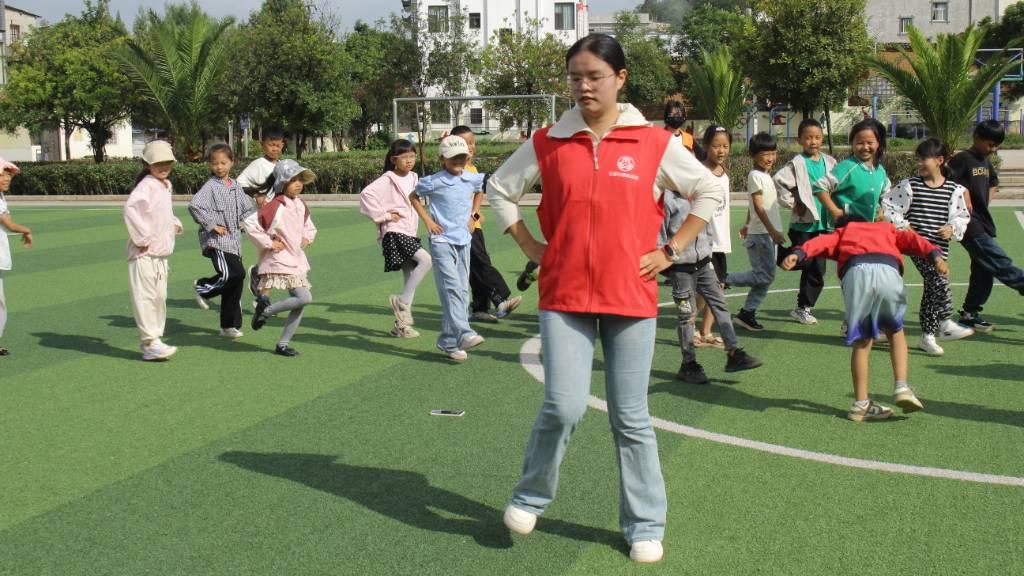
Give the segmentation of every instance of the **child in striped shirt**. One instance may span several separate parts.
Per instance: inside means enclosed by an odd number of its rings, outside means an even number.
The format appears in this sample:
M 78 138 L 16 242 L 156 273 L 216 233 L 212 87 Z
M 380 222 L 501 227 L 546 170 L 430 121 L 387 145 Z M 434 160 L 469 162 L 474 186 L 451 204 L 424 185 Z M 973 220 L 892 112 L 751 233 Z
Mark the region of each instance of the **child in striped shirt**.
M 919 175 L 902 181 L 880 199 L 884 217 L 899 229 L 910 228 L 941 249 L 943 259 L 948 260 L 950 238 L 962 239 L 970 219 L 963 187 L 949 179 L 946 159 L 950 156 L 945 145 L 937 139 L 931 137 L 921 142 L 916 150 Z M 912 260 L 923 278 L 924 288 L 920 308 L 920 317 L 922 333 L 918 347 L 930 355 L 941 355 L 945 352 L 936 340 L 947 341 L 965 338 L 973 334 L 973 329 L 961 326 L 950 318 L 953 314 L 952 295 L 948 278 L 939 273 L 932 262 L 927 259 L 913 256 Z
M 241 338 L 242 315 L 240 301 L 244 286 L 245 270 L 242 262 L 241 223 L 256 211 L 254 201 L 244 194 L 237 181 L 228 177 L 234 160 L 231 148 L 223 143 L 212 146 L 208 155 L 212 175 L 193 197 L 189 204 L 189 212 L 199 226 L 199 240 L 203 255 L 211 259 L 215 272 L 213 276 L 198 279 L 193 282 L 196 300 L 200 308 L 209 310 L 209 299 L 220 295 L 221 301 L 220 320 L 221 336 L 232 338 Z

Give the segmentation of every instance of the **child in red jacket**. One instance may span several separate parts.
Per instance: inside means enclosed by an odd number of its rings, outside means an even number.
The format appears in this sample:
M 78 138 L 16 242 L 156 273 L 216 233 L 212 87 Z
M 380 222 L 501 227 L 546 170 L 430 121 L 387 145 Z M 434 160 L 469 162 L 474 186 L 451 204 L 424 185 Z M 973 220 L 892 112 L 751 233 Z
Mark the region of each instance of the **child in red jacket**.
M 846 339 L 853 347 L 851 364 L 855 401 L 847 415 L 851 421 L 882 420 L 891 416 L 891 409 L 871 401 L 868 396 L 869 355 L 873 343 L 883 331 L 888 337 L 895 383 L 894 402 L 907 413 L 924 408 L 908 384 L 908 353 L 903 324 L 907 301 L 907 291 L 902 279 L 903 267 L 902 253 L 929 258 L 941 275 L 948 276 L 948 270 L 940 249 L 911 230 L 897 230 L 890 222 L 869 223 L 859 216 L 847 215 L 838 219 L 836 232 L 814 238 L 795 249 L 783 262 L 783 268 L 789 270 L 805 259 L 820 256 L 837 260 L 849 328 Z

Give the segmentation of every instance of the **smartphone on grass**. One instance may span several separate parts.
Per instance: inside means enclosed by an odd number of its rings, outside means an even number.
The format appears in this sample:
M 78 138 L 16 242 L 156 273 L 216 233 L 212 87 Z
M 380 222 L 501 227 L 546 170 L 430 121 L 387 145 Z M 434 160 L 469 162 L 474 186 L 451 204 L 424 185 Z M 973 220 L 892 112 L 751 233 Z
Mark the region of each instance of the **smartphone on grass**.
M 436 416 L 445 416 L 460 417 L 464 415 L 464 410 L 458 409 L 440 409 L 438 410 L 431 410 L 430 414 Z

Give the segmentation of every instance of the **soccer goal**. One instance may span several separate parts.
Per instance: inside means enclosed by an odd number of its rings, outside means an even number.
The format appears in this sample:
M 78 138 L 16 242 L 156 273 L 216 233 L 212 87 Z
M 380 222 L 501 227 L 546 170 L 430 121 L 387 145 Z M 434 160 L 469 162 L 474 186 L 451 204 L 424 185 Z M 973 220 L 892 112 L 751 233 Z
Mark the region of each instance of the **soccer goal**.
M 534 130 L 555 122 L 559 114 L 571 106 L 571 100 L 563 96 L 550 94 L 470 96 L 446 97 L 401 97 L 392 99 L 392 133 L 395 137 L 404 136 L 413 141 L 428 141 L 441 136 L 454 126 L 461 125 L 469 126 L 475 133 L 490 136 L 491 140 L 506 141 L 517 141 Z

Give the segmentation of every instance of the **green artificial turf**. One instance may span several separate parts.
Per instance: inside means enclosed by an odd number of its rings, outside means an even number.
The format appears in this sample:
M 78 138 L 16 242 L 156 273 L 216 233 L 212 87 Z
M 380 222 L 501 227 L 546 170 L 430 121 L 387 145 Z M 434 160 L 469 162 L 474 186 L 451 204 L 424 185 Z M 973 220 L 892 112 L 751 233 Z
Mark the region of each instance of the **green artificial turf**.
M 384 273 L 372 226 L 353 209 L 313 207 L 319 240 L 309 248 L 314 299 L 292 344 L 303 354 L 292 360 L 270 354 L 281 327 L 279 319 L 235 342 L 217 337 L 217 312 L 198 310 L 191 296 L 191 281 L 212 269 L 196 248 L 195 227 L 179 207 L 186 229 L 171 260 L 167 342 L 181 347 L 175 359 L 159 365 L 141 362 L 127 291 L 124 230 L 119 209 L 24 208 L 14 205 L 15 220 L 33 227 L 36 247 L 14 250 L 14 270 L 4 275 L 10 318 L 2 343 L 13 351 L 0 368 L 0 574 L 303 574 L 1009 574 L 1024 571 L 1024 489 L 838 467 L 658 432 L 670 506 L 663 564 L 635 567 L 617 528 L 618 477 L 606 416 L 590 409 L 569 446 L 558 497 L 529 538 L 509 537 L 499 518 L 519 471 L 527 434 L 540 402 L 541 386 L 519 364 L 519 349 L 537 333 L 535 288 L 526 293 L 524 307 L 499 324 L 478 327 L 488 341 L 463 365 L 452 365 L 433 347 L 441 316 L 432 277 L 420 287 L 414 310 L 421 339 L 399 340 L 387 335 L 392 320 L 386 297 L 399 289 L 400 276 Z M 742 345 L 766 362 L 756 371 L 726 375 L 722 351 L 703 349 L 698 354 L 714 384 L 695 388 L 673 379 L 680 360 L 670 308 L 662 311 L 650 394 L 651 414 L 682 424 L 755 440 L 843 456 L 1021 477 L 1024 473 L 1024 379 L 1020 374 L 1024 326 L 1019 295 L 1000 285 L 985 310 L 997 331 L 948 344 L 942 359 L 911 351 L 911 379 L 927 409 L 886 423 L 856 425 L 843 418 L 851 399 L 848 350 L 839 339 L 840 291 L 826 289 L 816 311 L 820 325 L 804 328 L 788 318 L 796 293 L 772 293 L 762 307 L 763 333 L 739 332 Z M 511 285 L 524 260 L 511 241 L 487 225 L 488 247 Z M 995 210 L 1003 247 L 1024 265 L 1024 233 L 1010 208 Z M 887 348 L 872 354 L 872 393 L 885 403 L 892 393 Z M 958 245 L 951 252 L 952 282 L 966 282 L 970 261 Z M 911 288 L 907 333 L 912 347 L 916 343 L 919 288 Z M 729 269 L 746 269 L 744 248 L 735 241 Z M 796 288 L 798 275 L 779 271 L 774 289 Z M 431 417 L 436 408 L 464 408 L 462 418 Z M 598 369 L 593 393 L 603 397 L 602 374 Z M 966 288 L 957 286 L 953 300 L 958 307 Z M 921 281 L 911 265 L 906 281 Z M 736 228 L 745 212 L 733 209 Z M 256 253 L 246 245 L 247 264 Z

